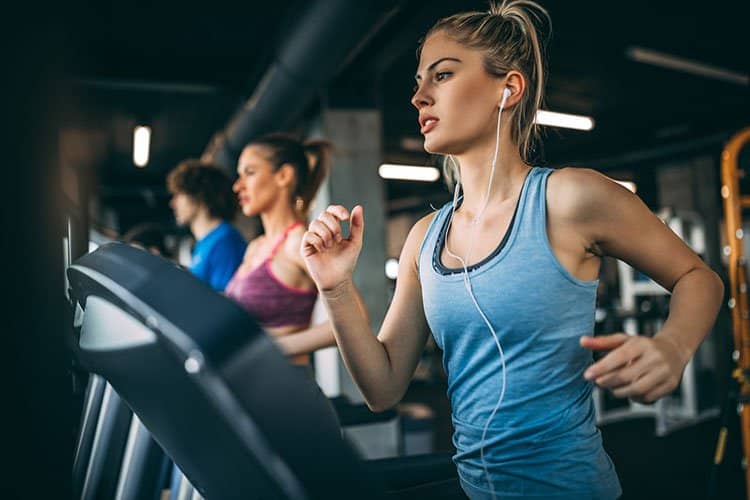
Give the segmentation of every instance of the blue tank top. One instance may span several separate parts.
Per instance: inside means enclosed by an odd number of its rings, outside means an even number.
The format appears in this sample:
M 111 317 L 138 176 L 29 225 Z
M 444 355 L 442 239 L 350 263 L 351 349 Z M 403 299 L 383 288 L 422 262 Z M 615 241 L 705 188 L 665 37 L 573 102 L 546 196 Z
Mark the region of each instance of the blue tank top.
M 579 346 L 579 337 L 593 334 L 597 281 L 583 281 L 570 274 L 559 262 L 550 248 L 546 228 L 546 183 L 552 169 L 533 167 L 525 179 L 513 221 L 499 249 L 469 270 L 475 297 L 497 333 L 506 361 L 506 393 L 489 427 L 484 444 L 484 455 L 497 498 L 520 497 L 587 499 L 612 499 L 622 494 L 614 466 L 602 447 L 601 436 L 595 422 L 591 383 L 585 380 L 582 373 L 592 363 L 592 354 Z M 438 346 L 442 349 L 454 429 L 455 461 L 461 481 L 472 498 L 489 498 L 490 488 L 480 458 L 480 442 L 485 425 L 499 398 L 502 382 L 500 355 L 493 337 L 464 287 L 462 272 L 446 269 L 439 261 L 451 207 L 449 202 L 438 211 L 427 231 L 420 250 L 418 265 L 426 319 Z

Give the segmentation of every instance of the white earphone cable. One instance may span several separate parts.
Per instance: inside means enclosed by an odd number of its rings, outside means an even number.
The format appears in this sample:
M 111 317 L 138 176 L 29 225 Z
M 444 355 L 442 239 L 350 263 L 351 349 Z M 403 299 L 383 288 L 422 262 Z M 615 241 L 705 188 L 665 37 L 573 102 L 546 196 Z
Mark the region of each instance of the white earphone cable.
M 460 175 L 456 184 L 450 217 L 446 231 L 445 243 L 446 253 L 461 263 L 463 270 L 463 279 L 465 287 L 477 310 L 492 334 L 500 356 L 502 379 L 500 395 L 497 402 L 485 424 L 480 442 L 480 457 L 488 484 L 493 500 L 496 498 L 493 482 L 491 481 L 487 465 L 484 456 L 484 443 L 489 427 L 503 400 L 506 388 L 506 369 L 504 353 L 497 334 L 489 320 L 479 305 L 473 291 L 467 265 L 474 245 L 476 229 L 488 204 L 499 151 L 501 115 L 510 91 L 506 88 L 503 93 L 503 97 L 498 112 L 496 135 L 496 141 L 491 170 L 483 203 L 477 215 L 473 218 L 469 246 L 464 259 L 450 251 L 448 244 L 448 236 L 459 198 L 460 182 Z M 449 156 L 450 160 L 457 170 L 459 170 L 453 158 Z

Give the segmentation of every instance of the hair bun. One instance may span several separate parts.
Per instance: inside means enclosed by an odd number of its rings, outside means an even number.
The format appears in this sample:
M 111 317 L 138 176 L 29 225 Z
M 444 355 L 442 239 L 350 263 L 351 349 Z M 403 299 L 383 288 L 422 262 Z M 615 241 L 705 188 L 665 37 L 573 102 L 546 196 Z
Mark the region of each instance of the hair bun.
M 499 2 L 490 0 L 489 5 L 488 14 L 495 16 L 503 17 L 505 10 L 505 2 Z

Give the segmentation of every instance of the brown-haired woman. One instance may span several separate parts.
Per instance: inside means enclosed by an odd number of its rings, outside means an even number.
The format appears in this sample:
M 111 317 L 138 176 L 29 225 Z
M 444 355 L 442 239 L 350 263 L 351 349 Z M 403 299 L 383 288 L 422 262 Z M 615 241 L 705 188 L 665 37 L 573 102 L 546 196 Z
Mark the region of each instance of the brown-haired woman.
M 268 332 L 275 336 L 281 348 L 296 364 L 309 365 L 309 354 L 315 350 L 335 344 L 330 322 L 310 328 L 311 316 L 318 292 L 299 251 L 310 204 L 327 173 L 330 144 L 320 141 L 302 143 L 289 135 L 271 134 L 254 140 L 244 148 L 239 158 L 237 169 L 238 177 L 233 187 L 238 197 L 242 213 L 247 216 L 259 215 L 265 233 L 249 243 L 242 263 L 226 287 L 225 293 L 256 317 Z
M 395 405 L 406 391 L 430 331 L 443 351 L 454 429 L 455 460 L 462 488 L 473 499 L 498 498 L 613 499 L 622 493 L 614 467 L 603 449 L 591 398 L 593 383 L 636 401 L 652 402 L 674 390 L 687 363 L 715 321 L 722 297 L 722 281 L 632 193 L 596 171 L 574 168 L 554 170 L 531 165 L 538 129 L 533 120 L 543 100 L 546 44 L 551 30 L 548 12 L 532 0 L 507 0 L 483 12 L 463 13 L 439 20 L 421 46 L 414 99 L 426 151 L 446 155 L 450 177 L 457 183 L 453 201 L 417 222 L 404 243 L 394 297 L 377 336 L 373 335 L 363 306 L 351 278 L 361 246 L 364 223 L 362 207 L 331 206 L 313 221 L 303 239 L 302 253 L 328 310 L 342 357 L 371 409 L 378 410 Z M 654 337 L 632 337 L 622 334 L 593 338 L 596 287 L 601 258 L 607 254 L 621 259 L 650 276 L 673 293 L 668 320 Z M 351 237 L 342 239 L 340 221 L 351 220 Z M 592 366 L 592 350 L 610 351 Z

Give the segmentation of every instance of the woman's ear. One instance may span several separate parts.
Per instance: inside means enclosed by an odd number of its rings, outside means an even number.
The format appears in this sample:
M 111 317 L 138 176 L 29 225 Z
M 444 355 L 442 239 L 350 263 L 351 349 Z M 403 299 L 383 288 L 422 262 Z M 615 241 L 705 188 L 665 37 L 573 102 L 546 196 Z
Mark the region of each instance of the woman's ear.
M 296 180 L 296 173 L 294 167 L 288 163 L 284 163 L 278 168 L 274 174 L 278 185 L 283 188 L 289 187 L 293 185 Z
M 506 101 L 506 108 L 513 106 L 520 101 L 524 94 L 526 83 L 523 74 L 515 70 L 510 70 L 506 75 L 504 88 L 508 88 L 510 91 L 510 95 Z M 503 89 L 501 89 L 501 93 L 497 102 L 500 103 L 502 99 L 502 93 Z

